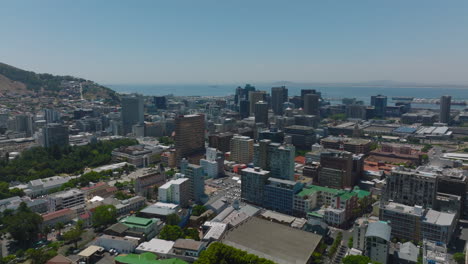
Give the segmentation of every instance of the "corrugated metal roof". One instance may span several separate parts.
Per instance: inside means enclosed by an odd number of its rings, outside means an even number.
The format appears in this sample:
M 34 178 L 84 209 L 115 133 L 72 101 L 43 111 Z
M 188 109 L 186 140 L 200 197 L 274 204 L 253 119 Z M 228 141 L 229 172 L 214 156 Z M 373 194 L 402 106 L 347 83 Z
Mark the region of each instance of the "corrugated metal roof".
M 374 222 L 369 224 L 365 236 L 368 237 L 378 237 L 383 239 L 387 241 L 390 241 L 391 231 L 391 227 L 385 222 L 380 221 L 378 222 Z

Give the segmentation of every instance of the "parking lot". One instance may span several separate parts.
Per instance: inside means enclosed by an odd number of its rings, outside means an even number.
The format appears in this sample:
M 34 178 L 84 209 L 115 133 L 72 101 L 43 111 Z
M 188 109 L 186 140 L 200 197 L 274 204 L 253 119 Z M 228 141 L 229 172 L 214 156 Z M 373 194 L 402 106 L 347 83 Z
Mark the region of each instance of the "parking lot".
M 211 193 L 209 195 L 210 199 L 209 203 L 217 200 L 222 197 L 225 197 L 228 202 L 231 202 L 235 200 L 240 200 L 241 192 L 240 175 L 232 173 L 227 172 L 225 177 L 216 179 L 209 179 L 204 182 L 206 186 L 211 189 Z

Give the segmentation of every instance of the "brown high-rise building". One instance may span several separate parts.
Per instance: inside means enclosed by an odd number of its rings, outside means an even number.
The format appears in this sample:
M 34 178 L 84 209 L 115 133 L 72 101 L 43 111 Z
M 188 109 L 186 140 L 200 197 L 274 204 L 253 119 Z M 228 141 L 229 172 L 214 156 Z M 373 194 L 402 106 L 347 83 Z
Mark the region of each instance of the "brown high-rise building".
M 249 94 L 250 111 L 250 115 L 254 115 L 255 113 L 255 104 L 260 101 L 266 101 L 266 91 L 250 91 Z
M 329 187 L 333 188 L 342 189 L 346 187 L 353 187 L 355 182 L 352 172 L 353 172 L 353 158 L 352 153 L 343 151 L 338 151 L 330 150 L 321 154 L 320 160 L 321 170 L 319 174 L 319 181 L 320 185 Z
M 218 149 L 220 151 L 225 152 L 229 152 L 230 150 L 230 141 L 233 136 L 233 133 L 229 132 L 224 132 L 226 133 L 222 133 L 214 134 L 209 136 L 209 147 Z
M 205 122 L 204 115 L 200 114 L 193 115 L 181 115 L 175 118 L 175 138 L 176 158 L 178 164 L 182 158 L 186 158 L 204 152 L 205 148 Z

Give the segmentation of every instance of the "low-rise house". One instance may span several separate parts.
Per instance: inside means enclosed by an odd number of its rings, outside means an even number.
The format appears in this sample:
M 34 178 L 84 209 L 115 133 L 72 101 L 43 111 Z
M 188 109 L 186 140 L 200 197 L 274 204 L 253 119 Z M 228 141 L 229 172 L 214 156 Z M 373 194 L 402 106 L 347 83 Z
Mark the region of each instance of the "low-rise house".
M 208 242 L 219 241 L 227 230 L 228 226 L 228 225 L 224 223 L 207 221 L 203 225 L 204 235 L 202 241 Z
M 162 227 L 163 224 L 161 220 L 156 218 L 145 218 L 133 216 L 128 216 L 128 217 L 121 219 L 120 222 L 121 223 L 128 227 L 130 231 L 141 233 L 143 234 L 146 240 L 152 239 L 153 237 L 157 235 Z
M 411 242 L 405 242 L 407 243 L 399 244 L 397 245 L 397 249 L 394 253 L 394 263 L 401 264 L 416 264 L 418 261 L 419 251 L 420 251 L 418 247 Z
M 200 254 L 206 247 L 206 242 L 196 241 L 192 239 L 179 239 L 177 240 L 176 240 L 173 246 L 173 253 L 180 256 L 197 258 Z
M 103 233 L 112 236 L 117 236 L 122 237 L 126 235 L 126 233 L 130 228 L 122 223 L 118 222 L 105 229 Z
M 164 203 L 158 202 L 145 208 L 141 210 L 138 214 L 138 216 L 149 218 L 158 218 L 164 221 L 167 217 L 169 215 L 178 213 L 179 209 L 180 209 L 179 205 L 170 203 Z
M 117 252 L 122 253 L 131 253 L 135 250 L 139 243 L 139 240 L 135 238 L 129 237 L 118 237 L 106 235 L 101 235 L 103 236 L 98 237 L 96 241 L 95 240 L 95 245 L 102 247 L 106 250 L 115 249 Z
M 135 250 L 136 253 L 140 253 L 149 252 L 153 253 L 162 258 L 167 258 L 168 256 L 171 252 L 175 243 L 176 242 L 159 239 L 154 238 L 150 240 L 150 241 L 142 243 L 138 246 Z
M 47 261 L 46 264 L 72 264 L 73 262 L 68 258 L 60 254 L 56 256 Z
M 110 204 L 115 206 L 117 210 L 117 215 L 119 216 L 129 214 L 137 211 L 144 207 L 146 203 L 146 199 L 143 197 L 139 196 L 135 196 L 128 199 L 120 201 L 120 200 L 113 198 L 108 197 L 101 202 L 104 204 Z

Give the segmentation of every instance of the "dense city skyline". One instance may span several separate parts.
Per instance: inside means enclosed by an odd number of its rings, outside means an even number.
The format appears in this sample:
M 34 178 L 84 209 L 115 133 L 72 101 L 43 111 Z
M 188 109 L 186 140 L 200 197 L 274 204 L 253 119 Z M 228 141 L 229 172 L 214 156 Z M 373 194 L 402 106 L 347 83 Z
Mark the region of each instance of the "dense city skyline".
M 0 264 L 234 264 L 468 264 L 468 67 L 468 15 L 468 1 L 351 1 L 230 1 L 199 0 L 159 1 L 25 0 L 1 3 L 0 10 L 0 188 Z

